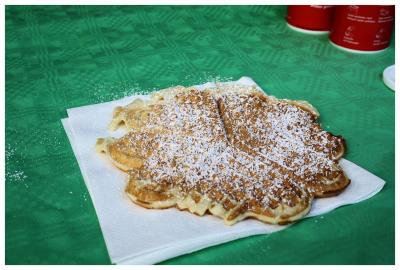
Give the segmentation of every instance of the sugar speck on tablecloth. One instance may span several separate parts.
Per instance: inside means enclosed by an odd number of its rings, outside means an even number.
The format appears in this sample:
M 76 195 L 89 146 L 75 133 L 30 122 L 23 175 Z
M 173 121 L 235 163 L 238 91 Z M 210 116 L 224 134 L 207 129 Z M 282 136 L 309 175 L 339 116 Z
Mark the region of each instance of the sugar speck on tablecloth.
M 9 144 L 7 144 L 6 147 L 5 151 L 6 165 L 6 170 L 5 177 L 6 181 L 15 182 L 23 182 L 27 177 L 27 176 L 23 170 L 12 168 L 12 169 L 7 166 L 14 157 L 17 151 L 17 149 Z M 18 162 L 14 163 L 18 165 Z

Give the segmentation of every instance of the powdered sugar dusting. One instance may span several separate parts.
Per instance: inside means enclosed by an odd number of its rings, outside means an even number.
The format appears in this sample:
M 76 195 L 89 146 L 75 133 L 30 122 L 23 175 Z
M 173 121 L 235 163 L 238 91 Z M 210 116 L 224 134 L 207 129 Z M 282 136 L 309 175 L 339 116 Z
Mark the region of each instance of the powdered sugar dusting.
M 220 97 L 223 105 L 222 115 L 225 123 L 228 127 L 228 137 L 234 144 L 239 145 L 244 149 L 258 154 L 261 158 L 275 163 L 291 172 L 299 178 L 301 182 L 310 182 L 323 179 L 326 181 L 337 173 L 339 173 L 339 169 L 337 163 L 334 159 L 335 151 L 338 142 L 336 137 L 334 137 L 320 127 L 314 120 L 312 114 L 296 106 L 283 101 L 272 99 L 263 100 L 259 95 L 235 95 L 231 94 Z M 313 185 L 309 184 L 308 187 L 312 192 Z
M 147 130 L 158 130 L 154 133 L 132 131 L 119 141 L 119 146 L 125 152 L 141 150 L 140 156 L 145 157 L 144 170 L 138 173 L 156 183 L 162 183 L 176 187 L 186 194 L 191 190 L 195 190 L 217 200 L 228 198 L 234 202 L 248 202 L 252 207 L 275 208 L 278 203 L 293 206 L 302 201 L 306 200 L 307 194 L 300 184 L 294 180 L 295 176 L 289 176 L 285 168 L 276 163 L 253 156 L 232 146 L 227 139 L 225 128 L 220 116 L 216 99 L 208 92 L 202 92 L 193 90 L 188 94 L 178 94 L 174 102 L 168 102 L 154 107 L 143 129 Z
M 6 144 L 5 155 L 6 168 L 5 173 L 5 180 L 14 183 L 24 183 L 27 188 L 28 186 L 23 182 L 28 178 L 24 171 L 18 168 L 19 167 L 15 168 L 15 166 L 10 166 L 11 164 L 11 160 L 12 162 L 15 157 L 16 152 L 17 154 L 17 148 L 10 145 L 11 144 Z M 18 165 L 19 161 L 18 160 L 13 163 L 13 164 Z

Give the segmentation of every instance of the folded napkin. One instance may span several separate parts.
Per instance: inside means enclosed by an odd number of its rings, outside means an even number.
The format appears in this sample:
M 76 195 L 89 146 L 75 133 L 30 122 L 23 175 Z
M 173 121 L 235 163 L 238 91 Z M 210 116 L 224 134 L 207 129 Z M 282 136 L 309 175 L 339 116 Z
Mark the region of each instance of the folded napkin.
M 119 100 L 76 108 L 68 109 L 68 118 L 61 119 L 80 167 L 81 171 L 94 205 L 110 257 L 112 262 L 118 264 L 153 264 L 174 257 L 208 247 L 251 235 L 272 233 L 290 227 L 288 226 L 270 225 L 251 219 L 239 222 L 233 226 L 226 226 L 219 218 L 209 215 L 201 217 L 177 209 L 155 210 L 148 210 L 134 204 L 125 194 L 126 174 L 115 168 L 107 158 L 96 153 L 94 146 L 97 138 L 113 136 L 118 137 L 122 135 L 124 131 L 109 132 L 107 128 L 111 120 L 113 109 L 117 106 L 126 105 L 136 98 L 146 99 L 148 96 L 131 96 Z M 371 197 L 381 190 L 386 182 L 349 161 L 342 159 L 340 163 L 346 173 L 352 181 L 349 187 L 342 193 L 335 197 L 314 200 L 311 210 L 307 217 L 323 214 L 343 205 L 356 203 Z M 237 81 L 224 83 L 235 84 L 255 85 L 261 90 L 251 78 L 244 77 Z M 195 87 L 202 88 L 214 86 L 213 82 Z

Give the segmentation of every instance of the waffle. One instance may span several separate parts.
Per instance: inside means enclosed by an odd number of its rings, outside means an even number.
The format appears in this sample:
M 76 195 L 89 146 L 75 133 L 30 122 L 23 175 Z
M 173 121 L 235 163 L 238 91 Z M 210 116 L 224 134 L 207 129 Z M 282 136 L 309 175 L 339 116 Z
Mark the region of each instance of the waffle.
M 295 175 L 295 179 L 315 197 L 326 197 L 336 195 L 345 189 L 350 182 L 338 164 L 339 159 L 344 155 L 346 147 L 344 139 L 323 130 L 317 122 L 319 115 L 316 109 L 304 101 L 279 100 L 259 92 L 233 94 L 229 92 L 220 92 L 218 98 L 219 110 L 225 126 L 227 136 L 230 143 L 250 155 L 257 156 L 262 160 L 266 160 L 280 165 Z
M 267 223 L 284 224 L 301 218 L 309 211 L 313 197 L 303 185 L 298 177 L 279 164 L 242 150 L 230 143 L 219 111 L 215 93 L 179 87 L 158 92 L 148 101 L 137 101 L 125 107 L 115 108 L 113 120 L 109 128 L 113 130 L 123 125 L 129 132 L 120 139 L 104 138 L 98 139 L 96 146 L 98 151 L 106 154 L 117 167 L 126 172 L 129 176 L 126 192 L 133 202 L 147 208 L 165 208 L 174 207 L 200 215 L 208 213 L 223 219 L 226 224 L 231 225 L 246 218 L 255 218 Z

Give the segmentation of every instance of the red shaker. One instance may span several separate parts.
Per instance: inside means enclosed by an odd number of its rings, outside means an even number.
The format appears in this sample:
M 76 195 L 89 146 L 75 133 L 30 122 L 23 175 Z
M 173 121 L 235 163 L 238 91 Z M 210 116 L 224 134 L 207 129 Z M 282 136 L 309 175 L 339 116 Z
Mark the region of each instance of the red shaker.
M 297 31 L 316 34 L 329 32 L 334 9 L 334 6 L 326 5 L 288 5 L 287 18 L 286 16 L 288 26 L 293 29 Z
M 352 52 L 367 53 L 372 53 L 381 51 L 387 48 L 390 43 L 390 39 L 393 27 L 395 10 L 394 6 L 360 5 L 349 5 L 345 6 L 336 6 L 335 12 L 334 14 L 330 38 L 331 43 L 335 46 Z

